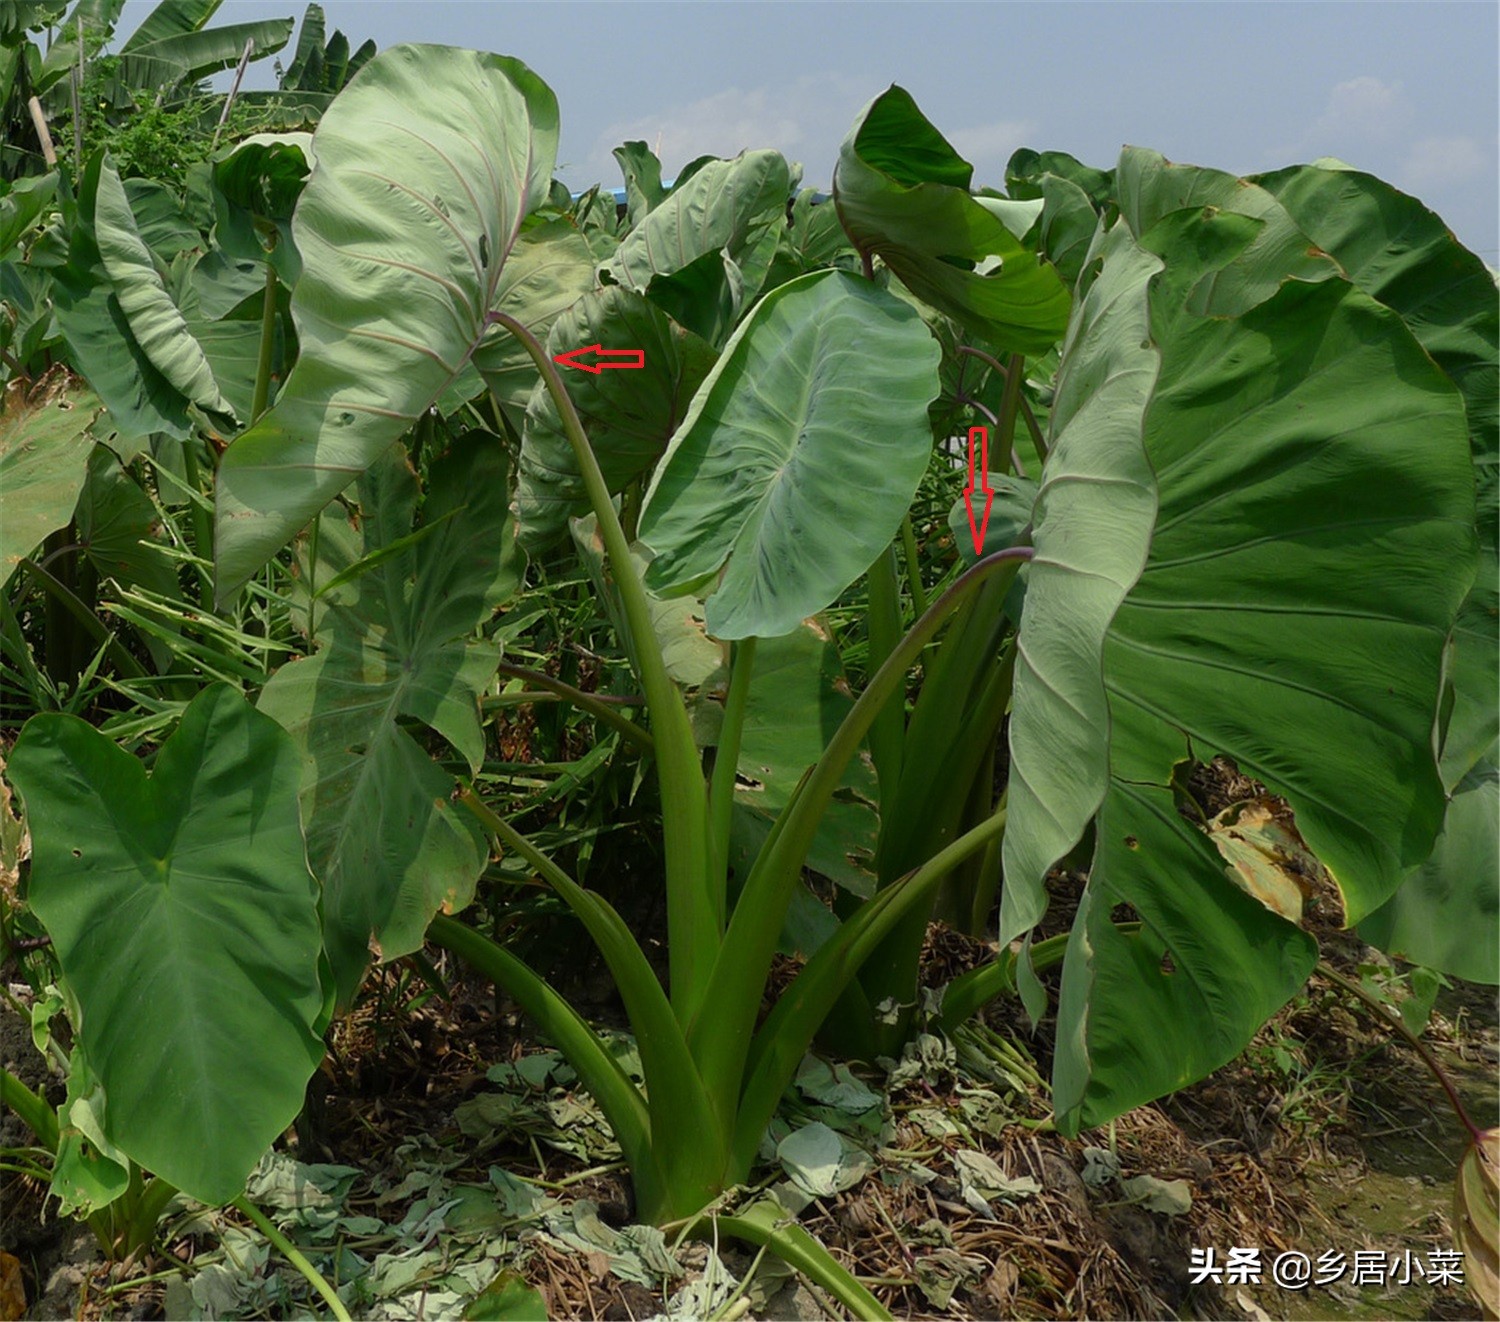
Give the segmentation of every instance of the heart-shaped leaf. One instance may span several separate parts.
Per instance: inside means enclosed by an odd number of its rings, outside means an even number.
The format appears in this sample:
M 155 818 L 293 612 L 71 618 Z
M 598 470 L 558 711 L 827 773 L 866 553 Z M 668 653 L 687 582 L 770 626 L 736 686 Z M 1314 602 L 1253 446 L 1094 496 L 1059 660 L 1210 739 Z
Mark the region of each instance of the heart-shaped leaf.
M 595 287 L 595 264 L 585 239 L 568 220 L 555 220 L 525 228 L 513 249 L 496 288 L 495 303 L 515 316 L 537 338 L 546 343 L 550 329 L 559 316 Z M 524 345 L 512 335 L 491 336 L 474 352 L 474 373 L 464 373 L 439 406 L 460 404 L 486 388 L 500 405 L 523 410 L 540 375 Z
M 134 332 L 103 259 L 97 227 L 100 192 L 106 170 L 104 152 L 98 152 L 83 169 L 78 185 L 77 208 L 68 230 L 68 262 L 54 270 L 51 288 L 58 326 L 72 355 L 72 362 L 109 409 L 112 422 L 124 438 L 132 440 L 163 432 L 181 439 L 189 434 L 188 400 L 157 366 Z
M 689 591 L 729 565 L 706 604 L 709 633 L 722 639 L 784 635 L 827 605 L 865 569 L 896 532 L 931 454 L 926 407 L 937 394 L 939 350 L 911 305 L 857 277 L 830 270 L 791 281 L 765 296 L 735 334 L 701 388 L 656 472 L 640 522 L 641 539 L 655 551 L 646 584 L 658 591 Z
M 1053 441 L 1033 515 L 1036 555 L 1029 567 L 1024 631 L 1019 639 L 1009 740 L 1011 753 L 1001 924 L 1006 941 L 1038 922 L 1048 903 L 1042 881 L 1052 865 L 1073 847 L 1104 795 L 1108 777 L 1107 750 L 1100 733 L 1108 727 L 1108 706 L 1098 655 L 1112 617 L 1145 563 L 1157 498 L 1141 440 L 1143 418 L 1159 368 L 1159 355 L 1149 339 L 1149 283 L 1161 262 L 1136 244 L 1126 228 L 1118 225 L 1094 244 L 1103 268 L 1082 298 L 1067 334 L 1051 417 Z
M 207 360 L 163 282 L 151 254 L 140 234 L 121 179 L 107 153 L 98 176 L 94 216 L 94 229 L 100 256 L 128 325 L 149 361 L 183 397 L 207 412 L 232 419 L 232 410 L 220 391 Z
M 718 251 L 741 265 L 770 230 L 783 228 L 792 186 L 791 175 L 784 157 L 772 150 L 752 150 L 731 160 L 709 161 L 683 181 L 627 234 L 607 266 L 615 282 L 643 292 L 656 275 L 678 272 L 706 254 Z M 772 244 L 753 279 L 746 279 L 746 300 L 753 297 L 765 275 Z
M 1422 346 L 1459 387 L 1468 413 L 1472 452 L 1478 473 L 1478 509 L 1481 538 L 1493 550 L 1500 518 L 1500 386 L 1500 308 L 1496 304 L 1494 278 L 1481 259 L 1461 246 L 1441 219 L 1421 203 L 1375 177 L 1359 171 L 1310 165 L 1293 167 L 1257 178 L 1255 182 L 1275 196 L 1306 234 L 1339 262 L 1351 282 L 1399 314 Z M 1486 694 L 1493 709 L 1493 683 Z
M 1500 422 L 1497 418 L 1497 349 L 1500 327 L 1493 277 L 1479 258 L 1460 245 L 1438 215 L 1376 177 L 1351 169 L 1307 164 L 1261 176 L 1255 181 L 1275 196 L 1312 240 L 1338 260 L 1354 284 L 1399 314 L 1417 340 L 1453 381 L 1464 398 L 1476 475 L 1478 526 L 1483 552 L 1480 570 L 1454 630 L 1451 678 L 1454 702 L 1443 732 L 1441 769 L 1450 800 L 1443 832 L 1433 853 L 1381 910 L 1360 925 L 1360 935 L 1387 950 L 1467 978 L 1492 983 L 1500 979 L 1500 898 L 1496 886 L 1496 820 L 1500 813 L 1500 781 L 1495 770 L 1500 713 L 1495 700 L 1500 651 L 1497 646 L 1495 554 L 1500 535 Z
M 1450 793 L 1441 835 L 1430 857 L 1414 871 L 1388 901 L 1359 924 L 1360 936 L 1383 950 L 1420 965 L 1493 987 L 1500 981 L 1500 857 L 1500 769 L 1492 760 L 1480 759 Z
M 319 1033 L 325 1005 L 318 971 L 321 948 L 316 886 L 308 870 L 297 806 L 299 759 L 289 736 L 227 686 L 214 686 L 190 703 L 176 732 L 160 747 L 150 776 L 142 763 L 76 717 L 46 712 L 29 720 L 13 751 L 7 772 L 25 800 L 33 841 L 29 903 L 50 934 L 63 974 L 81 1011 L 80 1036 L 107 1100 L 104 1136 L 139 1163 L 201 1201 L 216 1205 L 237 1196 L 260 1155 L 300 1110 L 307 1080 L 323 1055 Z
M 1236 316 L 1266 300 L 1286 280 L 1317 282 L 1341 274 L 1335 261 L 1314 245 L 1272 193 L 1227 172 L 1171 162 L 1155 151 L 1127 147 L 1116 174 L 1120 212 L 1136 235 L 1142 235 L 1166 215 L 1189 207 L 1228 211 L 1260 222 L 1241 251 L 1203 275 L 1201 282 L 1186 298 L 1187 309 L 1205 316 Z
M 1278 219 L 1196 207 L 1170 212 L 1131 242 L 1164 264 L 1146 287 L 1150 343 L 1163 362 L 1139 428 L 1143 502 L 1127 512 L 1110 483 L 1069 483 L 1081 501 L 1064 522 L 1051 509 L 1069 470 L 1049 462 L 1038 500 L 1033 565 L 1018 650 L 1002 939 L 1026 930 L 1043 874 L 1094 823 L 1096 853 L 1064 968 L 1055 1095 L 1060 1124 L 1088 1126 L 1193 1080 L 1228 1060 L 1305 979 L 1317 955 L 1311 939 L 1228 880 L 1199 803 L 1184 800 L 1193 765 L 1221 753 L 1289 803 L 1296 828 L 1340 888 L 1346 913 L 1355 921 L 1384 900 L 1429 849 L 1440 824 L 1444 797 L 1431 750 L 1445 639 L 1473 571 L 1472 482 L 1461 400 L 1395 315 L 1340 279 L 1280 281 L 1255 263 L 1301 262 L 1299 249 L 1254 241 Z M 1120 602 L 1103 631 L 1066 638 L 1066 618 L 1095 599 L 1106 576 Z M 1102 476 L 1105 460 L 1054 408 L 1054 454 Z M 1274 290 L 1238 316 L 1201 314 L 1205 295 Z M 1106 554 L 1100 539 L 1134 529 L 1131 556 Z M 1034 770 L 1056 760 L 1060 743 L 1073 773 L 1065 784 Z M 1150 170 L 1120 190 L 1173 188 L 1173 180 Z M 1124 904 L 1140 926 L 1123 932 L 1110 918 Z M 1166 204 L 1143 201 L 1139 214 L 1158 214 Z M 1077 556 L 1104 556 L 1086 573 Z M 1091 371 L 1080 354 L 1070 370 Z
M 557 101 L 545 84 L 516 59 L 444 47 L 405 45 L 384 50 L 370 62 L 328 108 L 313 139 L 317 165 L 297 205 L 292 229 L 304 270 L 291 299 L 301 352 L 272 410 L 231 446 L 220 465 L 217 491 L 216 582 L 221 599 L 238 588 L 314 514 L 370 465 L 457 379 L 487 334 L 502 335 L 486 321 L 526 214 L 547 200 L 558 132 Z

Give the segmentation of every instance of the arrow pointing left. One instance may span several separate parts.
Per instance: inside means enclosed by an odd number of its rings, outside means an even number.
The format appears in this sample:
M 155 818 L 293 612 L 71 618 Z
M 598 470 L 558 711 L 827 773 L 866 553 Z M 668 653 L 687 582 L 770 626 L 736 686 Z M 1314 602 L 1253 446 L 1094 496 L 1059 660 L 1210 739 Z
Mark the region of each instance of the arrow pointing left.
M 592 374 L 598 374 L 605 369 L 628 369 L 643 368 L 645 364 L 644 349 L 603 349 L 599 343 L 554 356 L 554 361 L 563 366 L 576 368 Z M 598 361 L 584 361 L 590 355 L 596 355 Z

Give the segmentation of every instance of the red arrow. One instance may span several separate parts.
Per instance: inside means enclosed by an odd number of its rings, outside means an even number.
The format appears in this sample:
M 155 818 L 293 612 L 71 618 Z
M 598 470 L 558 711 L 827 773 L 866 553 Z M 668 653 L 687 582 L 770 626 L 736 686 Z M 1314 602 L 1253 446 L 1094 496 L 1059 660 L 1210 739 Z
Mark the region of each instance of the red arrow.
M 968 479 L 964 493 L 976 557 L 982 555 L 985 534 L 994 494 L 988 479 L 987 427 L 975 426 L 968 430 Z M 984 495 L 983 514 L 976 515 L 974 498 L 976 490 Z M 976 439 L 979 447 L 979 477 L 976 485 L 975 466 Z
M 645 364 L 644 350 L 636 349 L 605 350 L 597 343 L 555 357 L 554 361 L 566 367 L 573 367 L 592 374 L 597 374 L 606 369 L 628 369 L 643 368 Z M 580 361 L 580 357 L 596 353 L 601 361 L 595 363 Z M 620 359 L 623 361 L 606 361 L 609 359 Z

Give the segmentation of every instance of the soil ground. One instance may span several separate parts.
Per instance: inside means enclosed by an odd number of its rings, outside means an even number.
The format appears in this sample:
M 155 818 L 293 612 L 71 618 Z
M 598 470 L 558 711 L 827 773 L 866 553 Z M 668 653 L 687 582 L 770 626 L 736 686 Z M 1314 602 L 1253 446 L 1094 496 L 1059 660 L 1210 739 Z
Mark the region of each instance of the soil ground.
M 1424 1254 L 1451 1248 L 1452 1183 L 1464 1136 L 1430 1071 L 1365 1008 L 1317 976 L 1234 1063 L 1192 1088 L 1073 1141 L 1049 1131 L 1045 1095 L 1010 1090 L 950 1057 L 933 1057 L 892 1089 L 868 1175 L 805 1209 L 803 1224 L 869 1284 L 897 1318 L 1470 1318 L 1481 1314 L 1462 1288 L 1335 1283 L 1297 1293 L 1262 1282 L 1189 1283 L 1192 1249 L 1260 1248 L 1265 1267 L 1277 1252 Z M 819 1294 L 726 1246 L 716 1260 L 703 1245 L 677 1248 L 673 1275 L 639 1279 L 620 1237 L 631 1216 L 629 1184 L 608 1150 L 579 1140 L 591 1121 L 567 1087 L 531 1091 L 503 1127 L 486 1129 L 493 1066 L 535 1054 L 521 1022 L 482 985 L 459 982 L 446 1002 L 400 966 L 385 971 L 355 1013 L 335 1029 L 333 1051 L 311 1090 L 305 1120 L 281 1145 L 300 1161 L 353 1168 L 340 1225 L 365 1232 L 377 1274 L 413 1254 L 412 1222 L 440 1169 L 445 1189 L 542 1189 L 550 1210 L 487 1241 L 490 1265 L 461 1278 L 482 1285 L 498 1257 L 541 1293 L 552 1318 L 644 1318 L 712 1303 L 715 1274 L 755 1280 L 720 1316 L 815 1317 L 837 1314 Z M 181 1314 L 276 1317 L 275 1264 L 225 1250 L 248 1241 L 233 1213 L 177 1215 L 169 1254 L 110 1267 L 87 1230 L 44 1210 L 39 1182 L 8 1171 L 0 1179 L 0 1248 L 19 1259 L 29 1318 L 155 1318 Z M 1491 990 L 1458 985 L 1442 994 L 1426 1036 L 1480 1127 L 1498 1124 L 1496 1007 Z M 369 1310 L 368 1317 L 457 1317 L 450 1252 L 446 1293 L 423 1293 L 420 1272 Z M 26 1025 L 8 1010 L 0 1018 L 0 1060 L 35 1086 L 50 1086 Z M 975 1209 L 956 1159 L 958 1152 L 987 1155 L 1018 1192 Z M 1031 1036 L 1018 1008 L 992 1006 L 986 1027 L 1023 1048 L 1045 1078 L 1049 1064 L 1049 1024 Z M 1122 1183 L 1144 1175 L 1191 1196 L 1172 1213 L 1155 1209 L 1157 1188 Z M 948 935 L 929 952 L 935 967 L 962 965 L 975 953 Z M 1345 937 L 1333 961 L 1349 971 L 1373 955 Z M 23 1147 L 27 1136 L 12 1115 L 0 1119 L 0 1147 Z M 595 993 L 598 1018 L 617 1013 L 606 988 L 590 978 L 577 991 Z M 302 1278 L 283 1272 L 276 1290 L 305 1298 Z

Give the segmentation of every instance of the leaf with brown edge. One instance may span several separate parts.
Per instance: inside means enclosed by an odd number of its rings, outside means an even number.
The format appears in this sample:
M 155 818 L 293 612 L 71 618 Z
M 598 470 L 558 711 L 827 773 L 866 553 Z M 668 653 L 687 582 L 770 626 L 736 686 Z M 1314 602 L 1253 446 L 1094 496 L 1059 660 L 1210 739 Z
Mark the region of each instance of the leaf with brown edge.
M 1479 1135 L 1469 1147 L 1460 1165 L 1455 1184 L 1454 1225 L 1456 1241 L 1465 1258 L 1465 1279 L 1485 1318 L 1493 1320 L 1500 1316 L 1500 1128 L 1491 1128 Z

